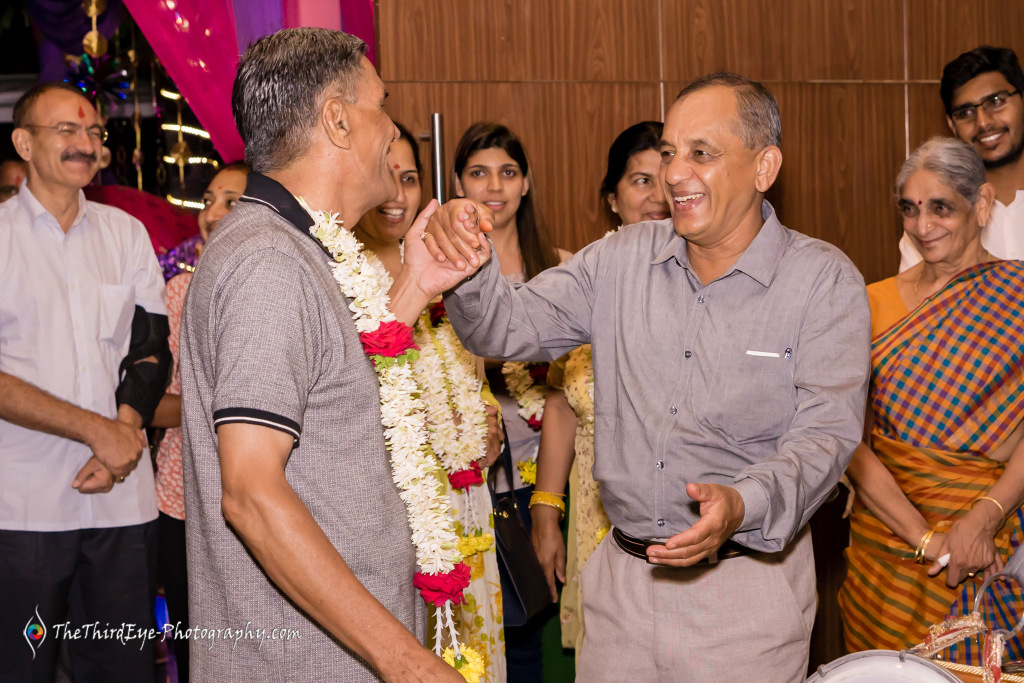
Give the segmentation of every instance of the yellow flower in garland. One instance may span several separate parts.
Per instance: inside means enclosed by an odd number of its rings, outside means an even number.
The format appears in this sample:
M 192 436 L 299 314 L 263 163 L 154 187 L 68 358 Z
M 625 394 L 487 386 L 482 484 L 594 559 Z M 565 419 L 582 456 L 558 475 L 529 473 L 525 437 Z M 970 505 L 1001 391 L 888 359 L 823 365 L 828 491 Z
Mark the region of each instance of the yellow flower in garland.
M 519 472 L 524 485 L 534 485 L 536 482 L 536 478 L 537 466 L 535 461 L 521 461 L 516 463 Z
M 474 554 L 486 551 L 493 545 L 494 541 L 493 533 L 482 533 L 479 529 L 476 535 L 463 535 L 459 537 L 458 548 L 464 559 Z
M 595 532 L 595 537 L 598 544 L 601 542 L 610 529 L 610 527 L 604 526 L 600 528 Z
M 485 663 L 481 654 L 471 648 L 464 646 L 460 648 L 460 655 L 457 660 L 451 648 L 445 649 L 443 656 L 444 661 L 457 670 L 464 678 L 469 683 L 480 683 L 482 677 L 485 672 Z

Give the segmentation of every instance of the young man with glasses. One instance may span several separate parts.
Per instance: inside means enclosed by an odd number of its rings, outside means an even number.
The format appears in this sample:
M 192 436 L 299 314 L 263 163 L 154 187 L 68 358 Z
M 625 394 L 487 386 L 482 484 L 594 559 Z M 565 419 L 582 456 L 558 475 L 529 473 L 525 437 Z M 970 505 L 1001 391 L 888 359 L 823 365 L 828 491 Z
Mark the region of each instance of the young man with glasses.
M 1006 259 L 1024 259 L 1024 139 L 1024 73 L 1016 55 L 1011 49 L 982 46 L 956 57 L 944 69 L 939 92 L 947 114 L 947 122 L 954 136 L 972 145 L 982 158 L 987 170 L 987 180 L 996 189 L 996 200 L 989 223 L 982 230 L 982 245 L 995 257 Z M 901 258 L 901 272 L 919 262 L 921 258 L 905 234 L 900 242 Z
M 91 103 L 74 87 L 51 83 L 33 87 L 14 104 L 12 143 L 27 166 L 27 178 L 19 193 L 0 207 L 0 615 L 0 681 L 52 680 L 60 641 L 78 632 L 68 643 L 76 681 L 147 681 L 154 677 L 152 640 L 118 641 L 110 632 L 156 628 L 153 610 L 157 506 L 150 458 L 140 458 L 146 444 L 140 427 L 150 419 L 166 385 L 170 368 L 163 277 L 144 226 L 122 210 L 86 201 L 82 189 L 96 175 L 105 132 Z

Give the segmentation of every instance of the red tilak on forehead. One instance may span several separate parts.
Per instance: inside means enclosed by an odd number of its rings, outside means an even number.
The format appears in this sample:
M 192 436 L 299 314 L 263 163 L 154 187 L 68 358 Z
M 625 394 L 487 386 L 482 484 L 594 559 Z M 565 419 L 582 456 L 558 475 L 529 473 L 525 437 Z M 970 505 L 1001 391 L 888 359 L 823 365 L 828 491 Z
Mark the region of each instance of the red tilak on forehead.
M 394 169 L 397 170 L 401 167 L 400 166 L 399 164 L 394 164 Z
M 222 189 L 222 186 L 218 185 L 219 186 L 216 186 L 217 191 L 218 190 Z
M 85 118 L 85 114 L 84 109 L 80 106 L 78 110 L 78 115 L 80 119 L 84 119 Z
M 917 203 L 918 205 L 922 205 L 923 203 L 922 199 L 921 201 L 920 199 Z

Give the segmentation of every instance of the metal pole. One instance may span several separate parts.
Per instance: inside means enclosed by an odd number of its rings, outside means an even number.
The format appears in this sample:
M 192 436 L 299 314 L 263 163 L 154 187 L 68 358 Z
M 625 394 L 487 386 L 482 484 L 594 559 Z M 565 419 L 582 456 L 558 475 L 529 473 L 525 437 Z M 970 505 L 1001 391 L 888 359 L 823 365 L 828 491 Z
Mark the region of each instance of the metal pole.
M 444 169 L 442 115 L 441 113 L 433 113 L 430 118 L 431 122 L 432 168 L 433 194 L 436 199 L 441 203 L 445 202 L 444 183 Z

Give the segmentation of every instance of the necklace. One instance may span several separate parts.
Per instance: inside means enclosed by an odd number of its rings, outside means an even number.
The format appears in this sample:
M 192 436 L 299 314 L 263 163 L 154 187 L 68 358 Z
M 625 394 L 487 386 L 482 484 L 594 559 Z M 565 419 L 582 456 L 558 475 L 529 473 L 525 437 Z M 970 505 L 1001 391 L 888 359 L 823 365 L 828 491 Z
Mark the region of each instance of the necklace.
M 470 682 L 482 668 L 482 657 L 470 648 L 459 645 L 452 607 L 464 600 L 463 590 L 469 585 L 470 571 L 458 550 L 458 537 L 453 529 L 450 502 L 438 480 L 438 462 L 429 448 L 424 405 L 411 366 L 418 356 L 412 328 L 396 319 L 388 306 L 392 279 L 378 258 L 365 250 L 353 233 L 345 229 L 337 214 L 311 209 L 300 196 L 296 199 L 315 221 L 309 231 L 333 257 L 332 273 L 349 305 L 364 351 L 372 363 L 380 385 L 380 411 L 386 446 L 391 455 L 392 475 L 406 508 L 418 565 L 413 582 L 426 602 L 437 608 L 434 653 L 443 657 Z M 452 645 L 442 653 L 445 629 Z

